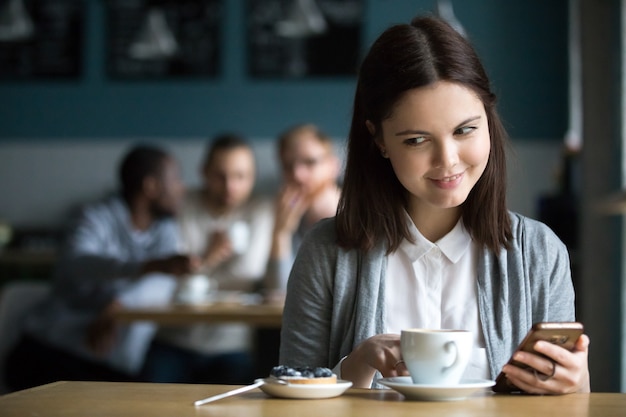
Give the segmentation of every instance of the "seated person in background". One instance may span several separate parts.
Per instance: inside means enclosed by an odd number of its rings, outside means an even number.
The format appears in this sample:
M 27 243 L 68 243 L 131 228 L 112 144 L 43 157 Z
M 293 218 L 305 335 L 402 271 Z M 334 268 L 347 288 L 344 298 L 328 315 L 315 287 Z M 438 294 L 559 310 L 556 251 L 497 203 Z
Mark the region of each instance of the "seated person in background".
M 332 140 L 312 124 L 301 124 L 290 128 L 278 137 L 278 150 L 284 183 L 277 197 L 275 207 L 275 220 L 272 236 L 270 256 L 264 281 L 265 288 L 270 292 L 284 293 L 295 254 L 305 233 L 318 221 L 335 215 L 340 195 L 340 189 L 337 183 L 340 172 L 340 162 L 334 151 Z
M 185 190 L 176 160 L 162 149 L 139 145 L 128 152 L 121 163 L 119 174 L 122 193 L 83 208 L 67 234 L 53 278 L 53 288 L 48 299 L 30 313 L 25 323 L 25 334 L 7 358 L 7 383 L 13 391 L 60 380 L 92 380 L 123 381 L 136 379 L 142 365 L 145 352 L 156 329 L 152 324 L 144 323 L 114 326 L 101 315 L 119 305 L 130 306 L 151 305 L 168 302 L 175 288 L 175 275 L 193 272 L 200 263 L 194 258 L 179 254 L 179 236 L 173 217 L 181 205 Z
M 251 147 L 239 136 L 228 134 L 215 138 L 208 150 L 201 168 L 203 188 L 189 194 L 179 219 L 184 245 L 189 251 L 202 259 L 202 271 L 216 284 L 219 290 L 251 291 L 256 290 L 263 276 L 268 257 L 273 215 L 272 202 L 251 197 L 255 179 L 255 159 Z M 251 341 L 250 329 L 247 325 L 233 324 L 195 325 L 187 327 L 162 327 L 148 354 L 144 373 L 147 380 L 158 382 L 214 383 L 242 384 L 249 383 L 253 377 L 253 364 L 250 353 Z

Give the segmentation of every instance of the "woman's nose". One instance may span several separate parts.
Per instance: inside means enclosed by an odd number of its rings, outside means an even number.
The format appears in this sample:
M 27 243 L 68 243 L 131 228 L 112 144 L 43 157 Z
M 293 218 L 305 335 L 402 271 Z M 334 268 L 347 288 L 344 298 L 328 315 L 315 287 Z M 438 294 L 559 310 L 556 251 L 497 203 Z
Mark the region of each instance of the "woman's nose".
M 437 145 L 434 157 L 434 165 L 440 167 L 451 167 L 456 165 L 459 161 L 458 148 L 454 140 L 446 140 Z

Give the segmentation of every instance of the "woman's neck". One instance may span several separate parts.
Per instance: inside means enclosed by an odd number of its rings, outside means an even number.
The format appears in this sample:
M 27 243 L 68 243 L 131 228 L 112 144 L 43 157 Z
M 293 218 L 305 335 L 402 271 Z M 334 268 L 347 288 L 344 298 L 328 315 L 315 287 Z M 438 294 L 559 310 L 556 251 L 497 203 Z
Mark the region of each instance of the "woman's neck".
M 460 207 L 445 209 L 421 206 L 418 208 L 409 208 L 408 212 L 416 227 L 425 238 L 432 242 L 436 242 L 442 238 L 452 230 L 458 222 L 461 215 L 461 211 Z

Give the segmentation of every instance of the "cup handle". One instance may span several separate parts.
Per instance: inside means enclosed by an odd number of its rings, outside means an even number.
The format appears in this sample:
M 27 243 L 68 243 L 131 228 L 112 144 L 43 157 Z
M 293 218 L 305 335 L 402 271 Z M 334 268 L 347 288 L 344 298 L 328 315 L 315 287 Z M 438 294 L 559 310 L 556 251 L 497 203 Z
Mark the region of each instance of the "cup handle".
M 445 374 L 455 368 L 458 362 L 459 357 L 458 352 L 458 347 L 455 341 L 449 341 L 444 344 L 444 349 L 448 352 L 454 349 L 454 360 L 449 366 L 443 367 L 442 372 L 443 373 Z

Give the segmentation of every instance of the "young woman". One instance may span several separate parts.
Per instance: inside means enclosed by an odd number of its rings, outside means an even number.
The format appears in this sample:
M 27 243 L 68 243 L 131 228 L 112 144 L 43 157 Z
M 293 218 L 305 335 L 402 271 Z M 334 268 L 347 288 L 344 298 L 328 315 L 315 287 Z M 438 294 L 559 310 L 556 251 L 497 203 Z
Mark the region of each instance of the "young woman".
M 590 390 L 587 361 L 589 338 L 581 335 L 572 353 L 555 345 L 539 342 L 535 349 L 544 355 L 522 354 L 515 358 L 533 369 L 527 370 L 505 364 L 534 322 L 575 320 L 574 295 L 566 247 L 545 225 L 506 210 L 505 131 L 499 119 L 489 81 L 474 48 L 447 24 L 436 18 L 418 17 L 408 25 L 395 25 L 384 32 L 372 46 L 360 69 L 348 146 L 346 171 L 337 217 L 319 223 L 303 242 L 289 278 L 281 341 L 281 363 L 293 366 L 332 366 L 341 378 L 351 380 L 357 388 L 371 386 L 381 374 L 385 377 L 408 374 L 400 353 L 400 329 L 413 327 L 470 329 L 474 334 L 474 347 L 464 378 L 494 378 L 503 370 L 512 383 L 529 393 L 556 394 Z

